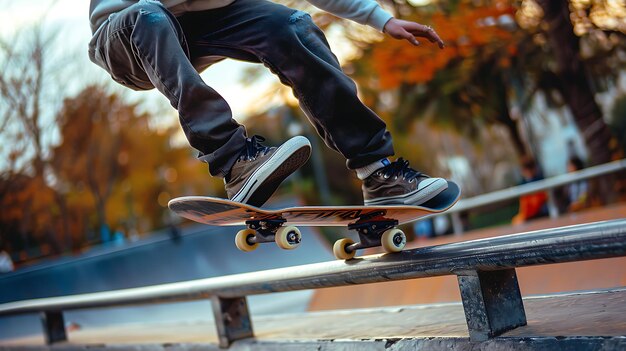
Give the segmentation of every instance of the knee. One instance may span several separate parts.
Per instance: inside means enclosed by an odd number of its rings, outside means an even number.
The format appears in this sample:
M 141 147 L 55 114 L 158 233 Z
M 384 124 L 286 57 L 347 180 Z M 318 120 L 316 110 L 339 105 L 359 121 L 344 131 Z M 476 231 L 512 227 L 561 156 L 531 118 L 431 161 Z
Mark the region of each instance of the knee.
M 153 0 L 141 0 L 130 6 L 130 8 L 132 8 L 141 13 L 147 13 L 164 12 L 165 8 L 163 7 L 159 1 Z
M 263 28 L 268 28 L 274 37 L 291 34 L 299 28 L 310 27 L 314 27 L 316 26 L 308 13 L 301 11 L 285 7 L 283 7 L 264 15 L 260 24 Z
M 313 21 L 311 17 L 308 13 L 298 10 L 290 15 L 287 22 L 291 29 L 294 33 L 300 36 L 305 35 L 315 34 L 317 36 L 324 36 L 321 30 Z
M 330 50 L 330 47 L 326 38 L 323 32 L 313 21 L 311 17 L 307 12 L 297 11 L 290 15 L 287 22 L 289 27 L 288 29 L 281 32 L 287 37 L 283 38 L 293 46 L 295 43 L 296 49 L 301 48 L 306 49 L 307 52 L 312 53 L 327 62 L 336 64 L 336 58 Z
M 311 16 L 308 13 L 298 10 L 289 15 L 288 22 L 290 24 L 299 24 L 305 26 L 316 26 L 312 20 Z
M 280 14 L 279 13 L 273 14 L 269 20 L 268 26 L 275 29 L 269 39 L 285 45 L 296 44 L 300 45 L 314 39 L 319 40 L 319 38 L 324 36 L 323 32 L 316 25 L 308 13 L 298 10 L 298 11 Z
M 151 23 L 156 23 L 161 22 L 167 19 L 167 10 L 158 2 L 154 0 L 140 0 L 140 1 L 130 6 L 121 12 L 120 15 L 124 17 L 129 17 L 133 18 L 137 20 L 141 18 L 146 20 Z

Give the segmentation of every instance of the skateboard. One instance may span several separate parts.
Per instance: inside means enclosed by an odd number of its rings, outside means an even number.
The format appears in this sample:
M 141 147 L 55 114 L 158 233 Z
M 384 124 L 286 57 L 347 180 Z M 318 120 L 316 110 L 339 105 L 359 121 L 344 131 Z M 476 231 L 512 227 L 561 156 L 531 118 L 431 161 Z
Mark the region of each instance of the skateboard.
M 243 251 L 253 251 L 261 243 L 274 242 L 282 249 L 295 249 L 301 244 L 302 236 L 297 226 L 333 226 L 346 227 L 357 232 L 360 240 L 356 242 L 348 238 L 339 239 L 333 246 L 333 253 L 337 259 L 352 259 L 359 249 L 382 246 L 387 253 L 401 252 L 406 244 L 406 235 L 396 226 L 411 222 L 446 211 L 456 203 L 460 196 L 460 189 L 456 183 L 449 181 L 447 189 L 420 206 L 397 205 L 377 206 L 314 206 L 292 207 L 280 209 L 265 209 L 220 198 L 200 196 L 186 196 L 169 200 L 168 207 L 178 215 L 197 222 L 217 226 L 247 226 L 238 232 L 235 239 L 236 247 Z

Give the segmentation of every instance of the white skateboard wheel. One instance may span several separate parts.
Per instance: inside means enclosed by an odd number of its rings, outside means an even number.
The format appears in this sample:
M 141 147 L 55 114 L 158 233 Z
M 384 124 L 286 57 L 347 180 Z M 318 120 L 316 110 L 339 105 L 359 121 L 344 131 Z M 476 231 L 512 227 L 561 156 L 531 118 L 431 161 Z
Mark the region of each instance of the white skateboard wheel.
M 280 227 L 276 232 L 275 237 L 275 241 L 278 246 L 282 249 L 291 250 L 296 248 L 300 245 L 302 238 L 301 232 L 297 227 L 293 226 L 288 226 L 284 227 Z
M 384 250 L 389 253 L 399 252 L 403 250 L 405 246 L 407 241 L 405 233 L 401 229 L 393 228 L 395 229 L 390 229 L 384 232 L 381 238 L 381 244 Z
M 249 252 L 254 250 L 258 247 L 258 243 L 250 244 L 247 239 L 256 235 L 256 231 L 248 228 L 249 229 L 244 229 L 237 232 L 235 240 L 236 247 L 240 250 L 245 252 Z
M 346 247 L 352 244 L 354 244 L 354 240 L 347 238 L 342 238 L 344 239 L 337 240 L 333 246 L 333 251 L 334 255 L 337 259 L 344 260 L 352 259 L 355 255 L 356 254 L 356 250 L 353 251 L 349 253 L 346 251 Z

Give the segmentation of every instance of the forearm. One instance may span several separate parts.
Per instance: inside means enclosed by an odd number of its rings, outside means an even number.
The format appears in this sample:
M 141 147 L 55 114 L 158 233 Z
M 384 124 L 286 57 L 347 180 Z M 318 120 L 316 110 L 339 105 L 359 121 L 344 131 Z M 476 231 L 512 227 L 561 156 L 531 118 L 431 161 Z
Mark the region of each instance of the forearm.
M 349 19 L 361 24 L 368 25 L 382 32 L 385 25 L 393 16 L 382 8 L 375 0 L 307 0 L 313 5 L 323 10 L 343 18 Z

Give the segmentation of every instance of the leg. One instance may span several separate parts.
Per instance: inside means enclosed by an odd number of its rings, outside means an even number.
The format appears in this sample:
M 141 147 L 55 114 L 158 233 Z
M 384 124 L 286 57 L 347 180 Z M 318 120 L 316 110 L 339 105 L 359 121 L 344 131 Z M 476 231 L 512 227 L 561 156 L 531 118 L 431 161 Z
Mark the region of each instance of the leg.
M 200 158 L 208 163 L 212 175 L 226 175 L 238 157 L 245 144 L 245 128 L 232 119 L 231 111 L 225 100 L 214 90 L 205 84 L 189 60 L 186 39 L 175 17 L 157 2 L 141 1 L 115 14 L 95 33 L 90 45 L 90 59 L 109 72 L 115 81 L 136 90 L 147 90 L 155 87 L 169 99 L 172 106 L 178 110 L 182 127 L 191 145 L 200 151 Z
M 281 81 L 292 88 L 302 108 L 328 146 L 338 151 L 347 158 L 348 167 L 352 169 L 364 166 L 393 154 L 391 137 L 383 121 L 359 100 L 354 82 L 343 73 L 337 60 L 330 50 L 321 30 L 314 25 L 309 15 L 263 0 L 238 0 L 227 7 L 207 11 L 188 13 L 179 19 L 189 41 L 192 61 L 196 62 L 207 56 L 216 55 L 263 63 L 279 76 Z
M 255 62 L 262 62 L 280 77 L 281 82 L 291 87 L 302 108 L 327 145 L 346 157 L 348 168 L 357 170 L 357 175 L 364 180 L 363 192 L 366 205 L 398 204 L 407 205 L 418 205 L 427 201 L 447 188 L 447 182 L 441 178 L 430 178 L 408 167 L 408 162 L 401 159 L 394 163 L 378 162 L 394 153 L 390 134 L 386 129 L 385 123 L 359 100 L 354 82 L 343 73 L 321 30 L 314 25 L 309 15 L 265 0 L 238 0 L 226 7 L 207 11 L 188 13 L 180 18 L 180 22 L 189 41 L 192 60 L 199 66 L 206 57 L 217 55 Z

